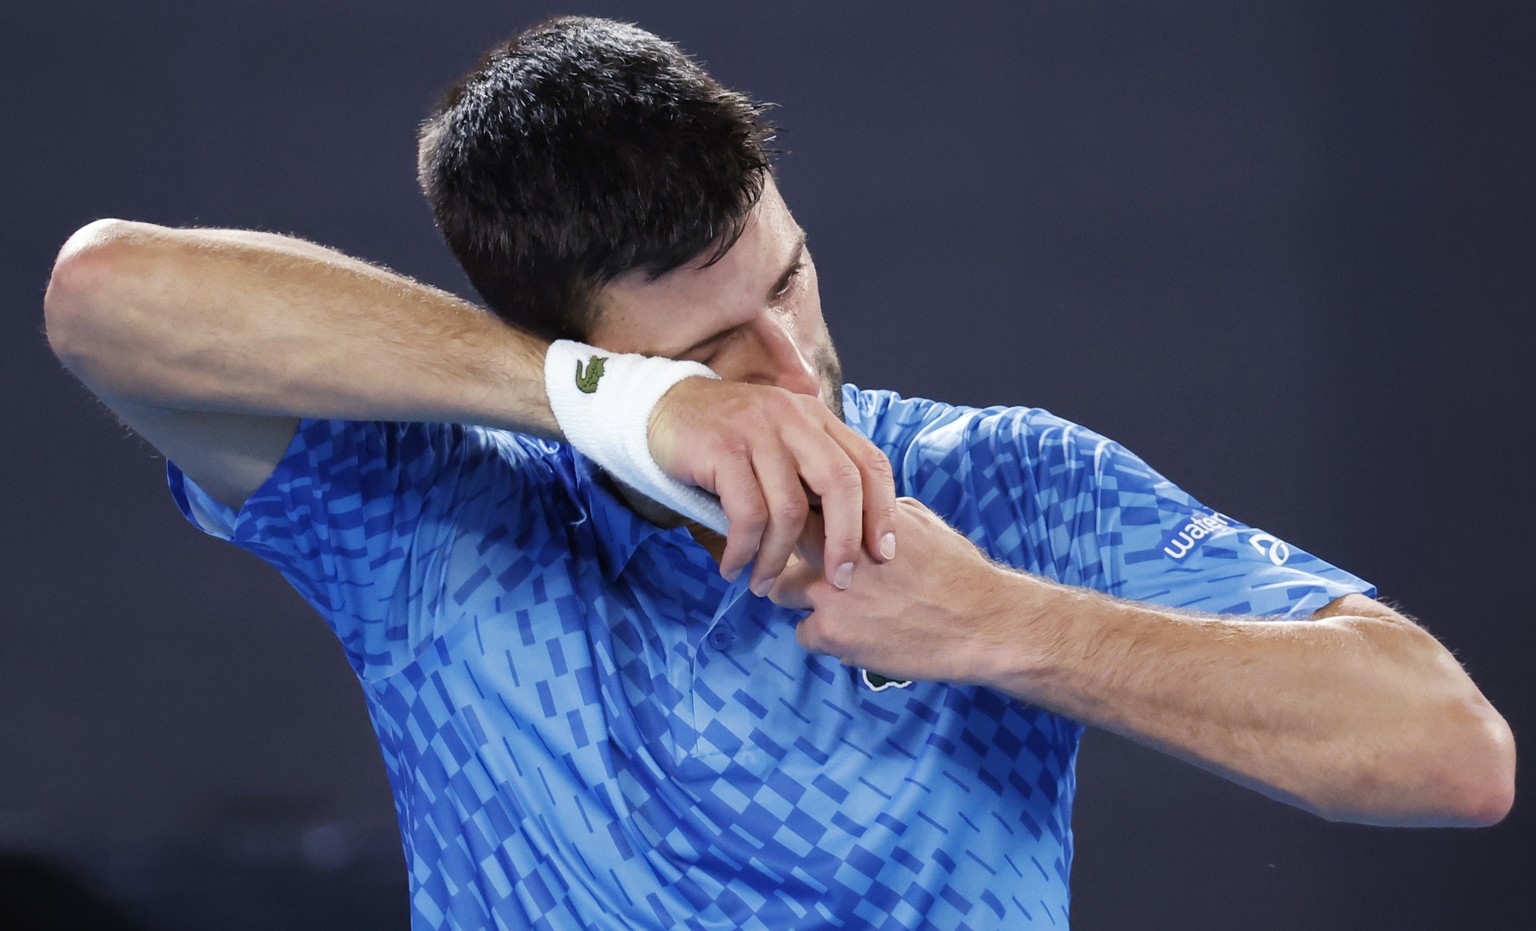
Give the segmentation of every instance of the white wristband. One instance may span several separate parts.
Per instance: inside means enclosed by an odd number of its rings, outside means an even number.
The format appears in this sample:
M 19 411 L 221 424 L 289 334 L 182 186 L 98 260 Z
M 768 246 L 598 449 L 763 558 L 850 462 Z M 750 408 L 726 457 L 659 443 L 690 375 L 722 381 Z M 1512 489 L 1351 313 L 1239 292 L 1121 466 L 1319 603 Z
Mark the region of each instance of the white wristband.
M 550 345 L 545 362 L 545 388 L 556 420 L 568 442 L 619 481 L 672 510 L 723 535 L 728 523 L 718 498 L 697 487 L 680 482 L 664 474 L 649 450 L 648 428 L 651 412 L 662 395 L 680 380 L 691 376 L 719 377 L 703 364 L 630 354 L 614 354 L 576 341 L 560 340 Z

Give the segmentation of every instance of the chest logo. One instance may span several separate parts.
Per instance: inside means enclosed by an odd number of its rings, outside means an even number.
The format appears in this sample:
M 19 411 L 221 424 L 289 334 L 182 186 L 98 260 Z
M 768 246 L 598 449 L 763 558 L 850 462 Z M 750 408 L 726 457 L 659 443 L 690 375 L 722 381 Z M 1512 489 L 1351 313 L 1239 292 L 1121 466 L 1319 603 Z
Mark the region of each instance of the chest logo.
M 595 393 L 598 383 L 604 372 L 606 357 L 594 356 L 587 363 L 584 372 L 581 360 L 577 360 L 575 383 L 580 392 L 590 394 Z
M 902 680 L 896 679 L 872 672 L 866 669 L 859 669 L 859 675 L 862 683 L 871 690 L 877 692 L 892 688 L 907 688 L 912 684 L 912 680 Z

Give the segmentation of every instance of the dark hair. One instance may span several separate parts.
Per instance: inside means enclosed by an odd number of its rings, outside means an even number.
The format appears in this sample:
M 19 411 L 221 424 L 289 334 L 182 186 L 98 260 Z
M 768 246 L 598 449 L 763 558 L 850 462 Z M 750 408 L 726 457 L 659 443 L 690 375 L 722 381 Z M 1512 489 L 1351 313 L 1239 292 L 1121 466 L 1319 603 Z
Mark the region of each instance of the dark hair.
M 702 256 L 706 265 L 718 260 L 738 238 L 770 170 L 772 127 L 762 116 L 767 106 L 724 88 L 674 45 L 632 25 L 594 18 L 560 17 L 536 25 L 491 50 L 449 92 L 420 130 L 418 177 L 444 239 L 491 310 L 503 319 L 547 338 L 582 338 L 594 320 L 596 292 L 622 273 L 642 268 L 654 278 Z

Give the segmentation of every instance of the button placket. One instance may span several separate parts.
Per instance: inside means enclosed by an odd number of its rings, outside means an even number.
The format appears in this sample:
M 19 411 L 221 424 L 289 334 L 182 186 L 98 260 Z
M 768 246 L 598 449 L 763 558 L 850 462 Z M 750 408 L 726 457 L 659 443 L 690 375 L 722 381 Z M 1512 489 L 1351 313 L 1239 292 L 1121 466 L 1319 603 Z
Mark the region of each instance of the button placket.
M 723 652 L 728 650 L 735 643 L 736 637 L 734 632 L 728 623 L 721 621 L 716 624 L 709 632 L 706 637 L 706 643 L 715 650 Z
M 739 665 L 729 652 L 738 640 L 737 626 L 725 617 L 748 592 L 746 573 L 729 585 L 712 616 L 700 617 L 707 625 L 702 637 L 696 643 L 692 656 L 692 679 L 689 690 L 692 712 L 690 722 L 697 740 L 718 711 L 711 705 L 723 699 L 717 693 L 721 687 L 720 677 L 731 678 L 731 670 Z M 695 760 L 701 759 L 701 749 L 696 743 L 689 756 Z M 709 755 L 716 755 L 712 749 L 702 751 Z M 702 696 L 699 691 L 700 686 L 706 690 Z

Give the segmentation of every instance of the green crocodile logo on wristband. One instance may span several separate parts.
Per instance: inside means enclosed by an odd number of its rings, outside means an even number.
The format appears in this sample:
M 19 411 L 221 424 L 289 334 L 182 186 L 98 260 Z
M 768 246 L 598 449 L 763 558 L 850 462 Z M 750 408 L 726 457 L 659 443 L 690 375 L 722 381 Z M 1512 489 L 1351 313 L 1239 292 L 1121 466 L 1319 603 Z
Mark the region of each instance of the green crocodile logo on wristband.
M 594 356 L 587 363 L 584 373 L 582 360 L 577 360 L 575 383 L 579 391 L 589 394 L 595 393 L 599 379 L 603 376 L 606 357 Z

